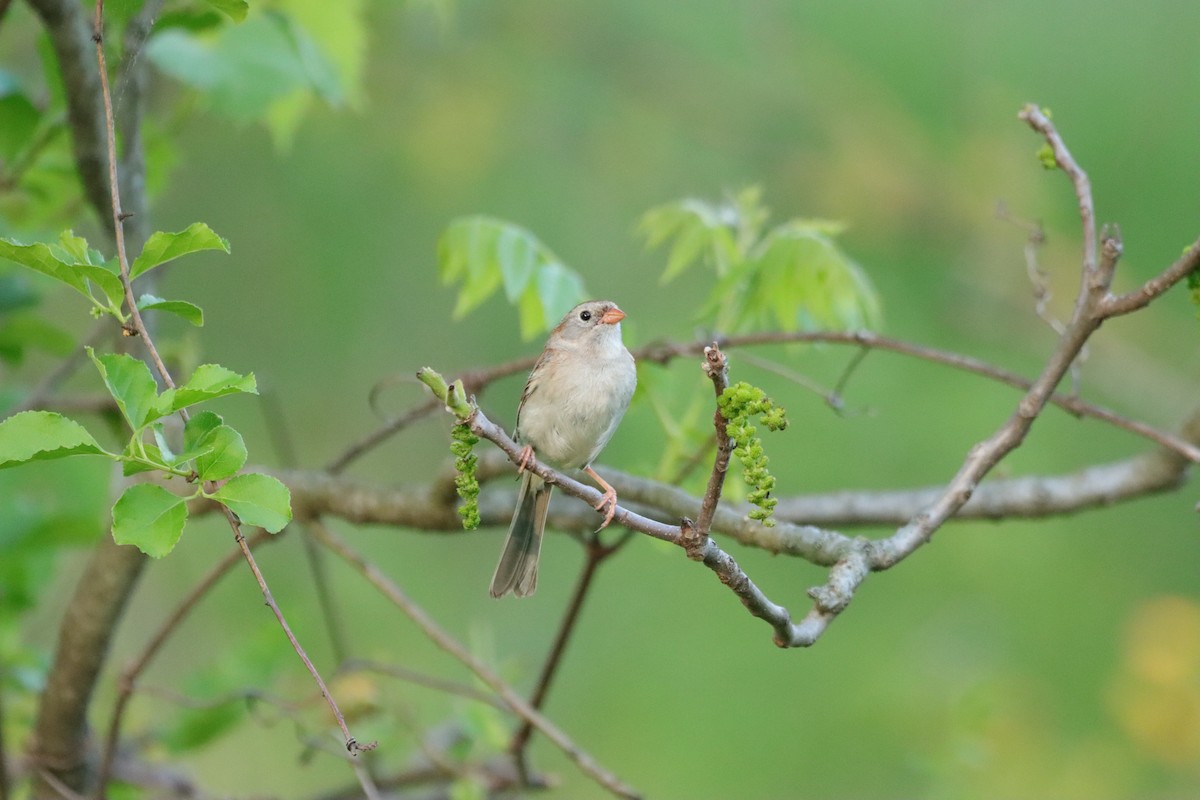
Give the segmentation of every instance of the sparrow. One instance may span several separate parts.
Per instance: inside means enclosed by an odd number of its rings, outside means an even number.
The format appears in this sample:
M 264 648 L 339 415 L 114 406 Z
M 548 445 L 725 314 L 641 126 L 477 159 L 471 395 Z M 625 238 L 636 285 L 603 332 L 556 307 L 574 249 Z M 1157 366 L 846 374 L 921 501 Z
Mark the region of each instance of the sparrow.
M 518 467 L 521 477 L 516 506 L 502 553 L 491 583 L 490 594 L 498 598 L 512 591 L 517 597 L 530 596 L 536 589 L 538 561 L 552 487 L 527 467 L 533 457 L 558 469 L 583 469 L 604 491 L 595 509 L 606 511 L 601 530 L 611 522 L 617 505 L 616 491 L 591 468 L 591 464 L 610 440 L 625 413 L 638 382 L 634 360 L 622 341 L 620 325 L 626 314 L 611 301 L 586 301 L 572 309 L 551 333 L 525 384 L 518 407 L 514 440 L 524 445 Z

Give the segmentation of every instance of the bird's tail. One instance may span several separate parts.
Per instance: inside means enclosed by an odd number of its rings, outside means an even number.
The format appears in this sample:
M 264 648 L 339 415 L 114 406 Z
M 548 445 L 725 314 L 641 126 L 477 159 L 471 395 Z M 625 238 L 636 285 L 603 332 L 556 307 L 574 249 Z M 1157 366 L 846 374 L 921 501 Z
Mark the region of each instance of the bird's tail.
M 500 597 L 511 591 L 518 597 L 531 596 L 536 588 L 538 561 L 552 487 L 531 471 L 527 471 L 523 474 L 518 494 L 516 508 L 502 553 L 491 583 L 490 592 L 492 597 Z

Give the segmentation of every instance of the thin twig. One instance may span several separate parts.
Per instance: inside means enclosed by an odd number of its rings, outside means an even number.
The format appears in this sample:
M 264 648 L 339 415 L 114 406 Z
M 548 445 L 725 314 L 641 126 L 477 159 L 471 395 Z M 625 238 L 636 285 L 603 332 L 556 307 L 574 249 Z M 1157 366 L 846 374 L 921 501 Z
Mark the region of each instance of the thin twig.
M 439 404 L 433 401 L 429 401 L 384 424 L 353 444 L 327 465 L 326 471 L 335 475 L 345 470 L 350 464 L 400 431 L 437 410 Z
M 371 672 L 396 678 L 400 680 L 437 691 L 457 696 L 500 709 L 508 708 L 493 695 L 468 684 L 430 675 L 397 665 L 380 663 L 361 658 L 351 658 L 339 665 L 337 673 Z
M 512 711 L 532 724 L 583 771 L 607 790 L 620 797 L 637 798 L 639 794 L 601 766 L 552 723 L 531 706 L 513 689 L 438 625 L 423 609 L 412 601 L 396 584 L 329 530 L 315 528 L 314 532 L 319 540 L 351 566 L 405 614 L 435 644 L 469 669 L 484 684 L 497 694 Z
M 122 210 L 118 179 L 113 112 L 103 42 L 103 0 L 96 0 L 93 35 L 96 51 L 103 103 L 113 228 L 121 279 L 133 326 L 132 333 L 141 337 L 148 354 L 159 375 L 168 388 L 175 388 L 175 384 L 144 324 L 133 293 L 128 257 L 125 246 L 124 223 L 126 216 Z M 186 423 L 188 417 L 186 410 L 180 410 L 181 416 Z
M 117 696 L 111 716 L 97 780 L 96 799 L 103 798 L 115 762 L 125 710 L 137 685 L 138 680 L 166 642 L 170 638 L 199 603 L 212 589 L 241 559 L 241 553 L 232 551 L 214 565 L 189 593 L 180 601 L 147 642 L 140 654 L 123 671 L 117 681 Z M 271 538 L 270 534 L 261 531 L 247 542 L 247 546 L 252 549 Z
M 377 742 L 361 744 L 351 735 L 342 713 L 319 672 L 292 631 L 280 608 L 275 601 L 266 581 L 251 552 L 246 539 L 241 530 L 241 524 L 234 513 L 226 506 L 222 505 L 222 509 L 231 527 L 235 532 L 235 538 L 260 587 L 266 603 L 271 610 L 292 646 L 309 672 L 334 716 L 336 722 L 344 736 L 346 750 L 353 755 L 375 749 Z
M 121 209 L 120 193 L 118 180 L 113 115 L 103 44 L 103 0 L 96 0 L 93 35 L 99 72 L 105 119 L 105 130 L 112 213 L 120 274 L 126 302 L 129 307 L 134 332 L 141 338 L 155 368 L 168 389 L 176 386 L 142 319 L 133 295 L 129 264 L 124 242 L 123 225 L 125 216 Z M 222 505 L 222 509 L 242 553 L 257 581 L 266 603 L 276 618 L 295 651 L 314 680 L 345 737 L 345 747 L 352 755 L 375 748 L 376 743 L 360 744 L 349 732 L 344 717 L 315 666 L 293 633 L 275 600 L 241 530 L 241 525 L 235 514 L 226 506 Z M 186 424 L 190 417 L 186 409 L 180 409 L 179 414 Z
M 614 545 L 604 546 L 598 531 L 590 531 L 584 543 L 585 560 L 571 597 L 568 603 L 553 643 L 548 653 L 529 703 L 531 707 L 540 711 L 543 706 L 551 684 L 561 663 L 572 634 L 575 630 L 584 602 L 588 596 L 598 569 L 602 562 L 615 553 L 629 540 L 628 530 Z M 528 784 L 529 774 L 526 756 L 526 748 L 535 727 L 529 720 L 524 720 L 513 736 L 508 749 L 513 756 L 522 782 Z
M 385 423 L 356 442 L 344 451 L 327 466 L 326 470 L 336 475 L 345 470 L 350 464 L 410 425 L 437 410 L 441 404 L 434 401 L 428 401 Z M 491 367 L 473 370 L 463 374 L 461 378 L 468 395 L 478 393 L 495 381 L 531 369 L 537 358 L 533 356 L 528 356 Z
M 689 530 L 699 538 L 707 538 L 711 529 L 713 518 L 720 500 L 734 444 L 729 438 L 727 431 L 728 421 L 718 407 L 714 404 L 713 424 L 716 435 L 716 452 L 711 473 L 701 504 L 700 511 L 694 526 L 684 525 L 684 531 Z M 717 344 L 704 348 L 705 359 L 702 365 L 705 373 L 712 382 L 715 395 L 719 399 L 728 385 L 727 361 Z
M 1082 225 L 1082 241 L 1083 249 L 1082 264 L 1085 284 L 1092 288 L 1107 288 L 1098 269 L 1096 223 L 1090 180 L 1085 172 L 1074 159 L 1062 138 L 1041 108 L 1028 103 L 1019 113 L 1018 117 L 1043 136 L 1053 153 L 1055 162 L 1069 178 L 1074 188 Z
M 975 374 L 1024 391 L 1032 388 L 1033 382 L 1017 374 L 973 357 L 884 336 L 868 331 L 773 331 L 717 338 L 716 344 L 725 350 L 750 346 L 807 342 L 852 345 L 901 354 Z M 1200 463 L 1200 448 L 1174 435 L 1065 393 L 1054 393 L 1048 402 L 1076 416 L 1095 418 L 1173 450 L 1195 463 Z M 649 345 L 633 352 L 638 360 L 664 363 L 679 357 L 700 355 L 708 342 L 667 342 Z M 1168 270 L 1178 282 L 1200 263 L 1200 240 L 1187 255 Z M 1123 305 L 1114 300 L 1113 314 L 1125 313 Z

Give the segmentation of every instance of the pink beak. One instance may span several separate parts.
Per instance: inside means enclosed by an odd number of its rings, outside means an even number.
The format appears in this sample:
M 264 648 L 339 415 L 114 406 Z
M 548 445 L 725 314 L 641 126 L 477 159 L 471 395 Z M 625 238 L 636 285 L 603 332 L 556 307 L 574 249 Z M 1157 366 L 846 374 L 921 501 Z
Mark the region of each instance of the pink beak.
M 603 314 L 600 321 L 605 324 L 614 324 L 618 323 L 626 317 L 625 313 L 615 306 L 614 306 Z

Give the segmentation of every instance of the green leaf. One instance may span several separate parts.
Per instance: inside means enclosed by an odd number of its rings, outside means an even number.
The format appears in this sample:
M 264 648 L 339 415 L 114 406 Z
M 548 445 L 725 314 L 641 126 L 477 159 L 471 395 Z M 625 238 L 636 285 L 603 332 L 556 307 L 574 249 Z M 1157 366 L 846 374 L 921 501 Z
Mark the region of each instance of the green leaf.
M 199 327 L 203 326 L 203 312 L 201 308 L 189 302 L 176 300 L 167 300 L 148 294 L 143 294 L 138 301 L 138 310 L 157 310 L 174 314 Z
M 644 214 L 637 229 L 646 237 L 648 248 L 653 248 L 673 239 L 661 282 L 669 282 L 694 264 L 708 262 L 716 268 L 718 275 L 722 274 L 733 264 L 740 260 L 732 228 L 740 221 L 738 209 L 731 205 L 713 205 L 693 198 L 657 207 Z
M 118 307 L 124 295 L 120 278 L 106 267 L 87 263 L 60 247 L 55 249 L 44 243 L 25 245 L 8 238 L 0 238 L 0 258 L 4 258 L 53 278 L 73 288 L 88 299 L 96 301 L 88 285 L 92 282 L 100 288 L 111 305 Z M 69 233 L 63 236 L 72 238 Z
M 231 477 L 241 470 L 248 458 L 247 449 L 241 434 L 228 425 L 219 425 L 206 433 L 196 445 L 204 452 L 195 458 L 196 470 L 202 480 L 219 480 Z
M 148 366 L 143 362 L 126 354 L 104 354 L 97 356 L 89 346 L 87 353 L 100 372 L 110 393 L 116 401 L 127 422 L 135 432 L 142 429 L 146 423 L 163 415 L 156 412 L 157 386 Z
M 209 497 L 222 503 L 235 513 L 244 523 L 260 527 L 272 533 L 277 533 L 291 521 L 290 492 L 285 485 L 273 477 L 255 473 L 234 476 Z
M 0 423 L 0 469 L 32 461 L 47 460 L 82 454 L 109 455 L 80 424 L 59 414 L 45 411 L 25 411 L 12 416 Z
M 188 382 L 172 390 L 168 389 L 161 394 L 156 405 L 156 413 L 160 416 L 165 416 L 184 408 L 206 400 L 237 393 L 246 393 L 257 394 L 256 380 L 253 374 L 241 375 L 216 364 L 207 364 L 197 367 Z
M 537 269 L 542 258 L 537 240 L 520 229 L 513 227 L 505 227 L 500 233 L 497 244 L 497 256 L 506 295 L 510 302 L 514 302 L 518 299 Z
M 218 250 L 229 253 L 229 243 L 211 230 L 205 223 L 196 222 L 183 231 L 174 233 L 156 232 L 150 236 L 141 252 L 130 267 L 130 276 L 131 280 L 154 268 L 186 254 L 207 250 Z
M 223 424 L 223 417 L 211 411 L 205 410 L 193 414 L 185 425 L 184 432 L 184 448 L 185 454 L 200 449 L 200 442 L 214 429 Z
M 1056 157 L 1053 149 L 1049 143 L 1045 143 L 1037 151 L 1036 156 L 1045 170 L 1056 170 L 1058 166 Z
M 557 263 L 551 263 L 544 266 L 538 273 L 536 279 L 536 289 L 542 308 L 545 329 L 553 328 L 570 309 L 585 299 L 585 290 L 581 279 L 575 272 Z
M 568 268 L 528 230 L 509 222 L 484 216 L 458 218 L 447 226 L 438 241 L 439 276 L 445 284 L 460 283 L 459 294 L 454 313 L 456 317 L 461 317 L 485 301 L 502 285 L 509 301 L 517 303 L 520 310 L 522 335 L 528 338 L 553 326 L 568 309 L 584 297 L 583 282 L 576 273 Z M 573 301 L 563 306 L 562 299 L 569 295 Z
M 234 21 L 239 23 L 245 20 L 249 7 L 248 0 L 205 0 L 209 5 L 225 14 Z
M 840 250 L 831 237 L 824 232 L 828 222 L 815 226 L 797 221 L 779 226 L 766 237 L 752 256 L 744 312 L 744 321 L 768 325 L 770 319 L 785 329 L 863 329 L 877 326 L 880 314 L 879 300 L 874 288 L 862 269 Z
M 136 484 L 126 489 L 113 507 L 113 538 L 119 545 L 132 544 L 144 553 L 154 558 L 160 558 L 168 554 L 175 546 L 181 536 L 187 517 L 187 498 L 181 497 L 156 484 Z
M 339 102 L 343 94 L 336 72 L 306 34 L 298 32 L 288 15 L 274 10 L 248 17 L 241 25 L 221 27 L 215 31 L 196 33 L 180 28 L 161 31 L 151 38 L 143 52 L 162 71 L 180 81 L 205 92 L 212 108 L 240 122 L 268 120 L 281 103 L 285 105 L 299 93 L 313 94 L 329 102 Z

